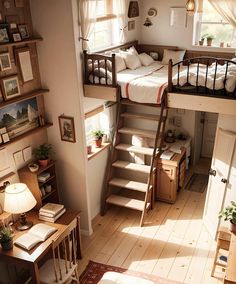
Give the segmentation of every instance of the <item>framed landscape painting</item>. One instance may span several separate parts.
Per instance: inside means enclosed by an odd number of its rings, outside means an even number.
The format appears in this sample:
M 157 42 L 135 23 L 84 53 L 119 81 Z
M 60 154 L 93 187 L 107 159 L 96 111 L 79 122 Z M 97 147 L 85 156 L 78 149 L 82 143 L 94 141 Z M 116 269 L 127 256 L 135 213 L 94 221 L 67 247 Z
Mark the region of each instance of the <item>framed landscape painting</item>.
M 2 79 L 2 85 L 4 92 L 3 91 L 4 98 L 5 100 L 9 100 L 15 97 L 17 97 L 21 95 L 20 90 L 19 84 L 18 77 L 14 75 L 15 76 L 12 76 Z

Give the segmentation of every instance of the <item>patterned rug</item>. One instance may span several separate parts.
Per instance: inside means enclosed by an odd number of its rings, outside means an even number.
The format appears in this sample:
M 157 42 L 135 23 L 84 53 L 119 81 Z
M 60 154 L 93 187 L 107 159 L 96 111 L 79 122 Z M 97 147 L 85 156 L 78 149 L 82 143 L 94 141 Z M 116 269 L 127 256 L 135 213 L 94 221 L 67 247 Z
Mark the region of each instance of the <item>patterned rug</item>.
M 80 284 L 95 284 L 99 282 L 99 281 L 102 277 L 104 273 L 110 271 L 122 273 L 129 275 L 130 275 L 143 278 L 152 281 L 156 284 L 180 284 L 180 282 L 176 282 L 171 280 L 161 278 L 157 276 L 147 274 L 138 272 L 136 271 L 128 270 L 121 268 L 113 266 L 103 264 L 94 262 L 90 260 L 84 272 L 81 274 L 80 279 Z
M 204 174 L 200 174 L 194 173 L 191 178 L 188 185 L 187 186 L 187 190 L 203 193 L 207 187 L 208 181 L 209 176 Z

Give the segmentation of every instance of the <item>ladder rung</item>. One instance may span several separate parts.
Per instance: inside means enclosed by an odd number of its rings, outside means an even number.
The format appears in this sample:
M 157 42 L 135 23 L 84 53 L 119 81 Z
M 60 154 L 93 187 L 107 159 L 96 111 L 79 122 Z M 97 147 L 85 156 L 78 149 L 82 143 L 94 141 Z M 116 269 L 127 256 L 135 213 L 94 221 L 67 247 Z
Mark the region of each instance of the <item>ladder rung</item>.
M 139 135 L 144 137 L 151 138 L 155 139 L 156 135 L 156 132 L 154 131 L 139 129 L 135 128 L 123 127 L 118 130 L 119 134 L 120 133 L 132 135 Z
M 117 195 L 111 195 L 107 198 L 106 202 L 112 204 L 128 208 L 136 210 L 142 211 L 144 210 L 145 202 L 140 200 L 129 198 Z
M 123 188 L 134 190 L 134 191 L 147 192 L 147 190 L 148 184 L 134 181 L 118 178 L 114 178 L 109 181 L 109 185 L 110 185 Z
M 157 108 L 161 108 L 161 106 L 157 104 L 143 103 L 134 102 L 128 99 L 121 99 L 120 103 L 124 105 L 133 105 L 143 107 L 143 106 L 148 107 Z
M 147 165 L 145 165 L 134 163 L 132 163 L 125 161 L 118 160 L 111 165 L 114 167 L 130 170 L 144 173 L 149 174 L 150 172 L 151 167 Z
M 153 148 L 143 147 L 134 146 L 129 144 L 118 144 L 118 145 L 114 147 L 118 150 L 126 151 L 134 153 L 142 154 L 152 156 L 153 154 Z
M 160 121 L 160 116 L 158 115 L 147 114 L 139 113 L 133 113 L 125 112 L 121 114 L 121 118 L 122 117 L 133 119 L 141 119 L 155 121 L 157 122 Z M 162 121 L 164 121 L 166 117 L 164 117 L 163 116 Z

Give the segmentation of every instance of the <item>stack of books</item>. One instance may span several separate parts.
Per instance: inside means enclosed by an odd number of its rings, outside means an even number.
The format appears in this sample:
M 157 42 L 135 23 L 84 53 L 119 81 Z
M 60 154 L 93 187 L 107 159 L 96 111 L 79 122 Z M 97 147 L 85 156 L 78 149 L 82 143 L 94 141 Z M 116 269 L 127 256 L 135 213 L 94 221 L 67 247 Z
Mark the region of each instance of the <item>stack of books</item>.
M 40 182 L 44 182 L 50 177 L 50 173 L 48 172 L 43 172 L 45 173 L 41 173 L 38 177 L 38 181 Z
M 45 221 L 54 223 L 58 218 L 64 214 L 66 210 L 64 207 L 64 205 L 60 204 L 51 203 L 47 203 L 47 204 L 40 208 L 39 213 L 39 219 Z

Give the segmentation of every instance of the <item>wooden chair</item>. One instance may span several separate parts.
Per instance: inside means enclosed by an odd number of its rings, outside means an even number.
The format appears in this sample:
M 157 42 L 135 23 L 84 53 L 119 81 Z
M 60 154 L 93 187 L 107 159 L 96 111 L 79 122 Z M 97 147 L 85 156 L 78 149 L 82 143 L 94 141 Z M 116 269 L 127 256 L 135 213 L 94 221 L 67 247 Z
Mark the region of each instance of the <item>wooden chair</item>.
M 216 265 L 220 266 L 224 268 L 227 266 L 219 261 L 218 259 L 220 250 L 222 249 L 228 251 L 229 251 L 230 242 L 231 236 L 231 234 L 228 229 L 224 227 L 220 227 L 219 232 L 218 230 L 217 243 L 216 252 L 215 254 L 214 261 L 211 274 L 212 278 L 214 276 L 214 272 L 215 272 Z
M 52 259 L 48 259 L 42 266 L 39 271 L 40 275 L 40 283 L 45 284 L 57 283 L 59 284 L 66 283 L 70 283 L 73 279 L 77 283 L 79 283 L 79 279 L 77 267 L 76 252 L 77 243 L 76 239 L 76 235 L 77 219 L 75 219 L 69 226 L 62 235 L 57 238 L 57 239 L 52 241 L 52 245 L 53 257 Z

